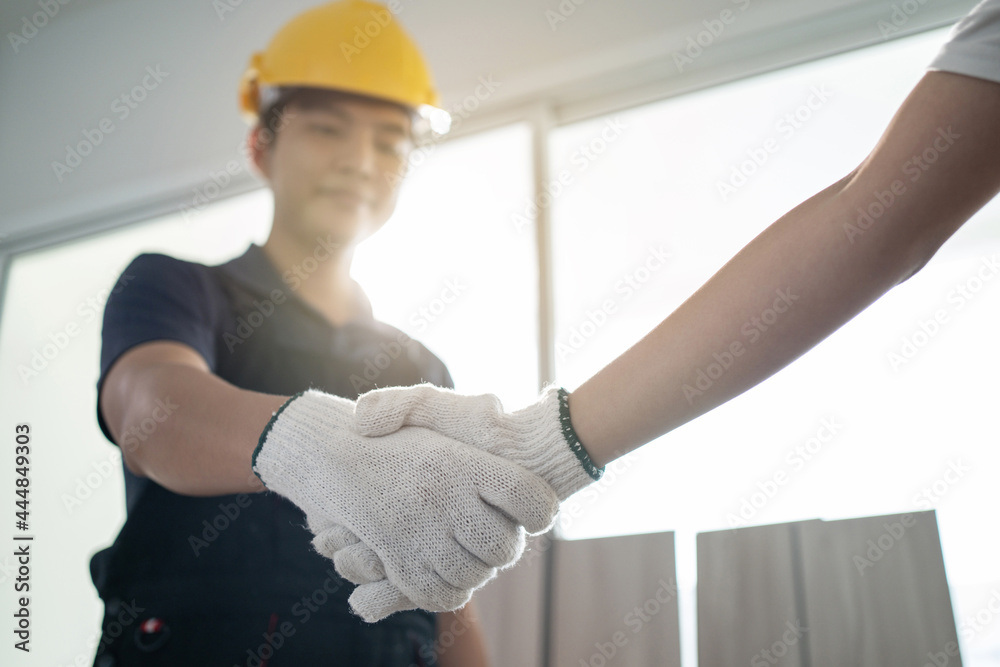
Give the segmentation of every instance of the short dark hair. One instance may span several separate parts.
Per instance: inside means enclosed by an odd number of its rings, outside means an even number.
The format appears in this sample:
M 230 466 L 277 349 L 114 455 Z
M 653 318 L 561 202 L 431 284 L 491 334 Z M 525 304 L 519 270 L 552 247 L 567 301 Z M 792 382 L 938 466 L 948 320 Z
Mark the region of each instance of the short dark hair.
M 280 89 L 278 97 L 264 112 L 259 115 L 257 124 L 265 134 L 261 139 L 262 143 L 270 145 L 285 121 L 287 107 L 292 104 L 297 108 L 306 109 L 320 108 L 328 104 L 332 99 L 337 100 L 344 99 L 362 101 L 373 101 L 397 107 L 409 116 L 411 122 L 410 138 L 416 146 L 418 142 L 412 131 L 419 117 L 416 111 L 406 106 L 385 100 L 339 90 L 309 87 L 286 87 Z

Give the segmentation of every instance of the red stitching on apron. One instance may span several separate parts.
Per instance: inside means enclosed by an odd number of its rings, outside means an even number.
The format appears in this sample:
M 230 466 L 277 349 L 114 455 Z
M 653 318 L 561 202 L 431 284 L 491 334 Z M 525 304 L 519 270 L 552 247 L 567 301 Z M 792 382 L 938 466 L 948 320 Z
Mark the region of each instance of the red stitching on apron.
M 267 633 L 268 638 L 272 635 L 277 624 L 277 613 L 272 612 L 269 622 Z M 267 667 L 269 657 L 261 662 L 261 667 Z

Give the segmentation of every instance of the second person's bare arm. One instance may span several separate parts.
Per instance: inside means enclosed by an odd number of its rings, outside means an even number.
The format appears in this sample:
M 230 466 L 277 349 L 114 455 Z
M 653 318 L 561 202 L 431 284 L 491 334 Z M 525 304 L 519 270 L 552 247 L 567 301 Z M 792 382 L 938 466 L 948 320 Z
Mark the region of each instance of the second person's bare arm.
M 956 230 L 1000 190 L 1000 83 L 944 72 L 928 72 L 910 94 L 870 155 L 853 172 L 784 215 L 745 247 L 692 296 L 644 338 L 573 392 L 570 397 L 573 426 L 596 464 L 604 464 L 689 421 L 753 387 L 802 355 L 892 288 L 918 271 Z M 698 372 L 718 362 L 718 356 L 733 362 L 704 392 L 697 387 Z M 750 346 L 740 328 L 769 309 L 772 322 Z M 870 221 L 861 217 L 859 209 L 870 211 Z

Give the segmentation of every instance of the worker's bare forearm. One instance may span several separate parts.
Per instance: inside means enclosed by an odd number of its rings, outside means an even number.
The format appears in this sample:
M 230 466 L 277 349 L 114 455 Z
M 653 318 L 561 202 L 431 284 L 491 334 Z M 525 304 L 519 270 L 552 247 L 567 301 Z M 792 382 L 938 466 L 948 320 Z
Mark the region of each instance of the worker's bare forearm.
M 961 224 L 995 195 L 1000 185 L 1000 136 L 994 119 L 1000 108 L 1000 85 L 941 73 L 925 78 L 906 101 L 873 153 L 850 175 L 799 205 L 760 234 L 654 330 L 570 395 L 573 424 L 594 461 L 600 466 L 699 416 L 756 385 L 802 355 L 896 285 L 916 273 Z M 936 165 L 916 184 L 903 178 L 914 157 L 929 149 L 934 148 Z M 876 214 L 864 219 L 865 210 Z
M 484 634 L 477 611 L 474 599 L 457 611 L 437 614 L 436 619 L 437 625 L 435 649 L 441 667 L 489 667 L 490 663 Z
M 129 465 L 136 472 L 175 492 L 187 495 L 216 495 L 260 491 L 264 488 L 251 469 L 251 458 L 260 434 L 272 415 L 288 398 L 242 390 L 211 374 L 189 366 L 163 364 L 148 367 L 131 379 L 129 390 L 132 397 L 125 405 L 119 442 Z

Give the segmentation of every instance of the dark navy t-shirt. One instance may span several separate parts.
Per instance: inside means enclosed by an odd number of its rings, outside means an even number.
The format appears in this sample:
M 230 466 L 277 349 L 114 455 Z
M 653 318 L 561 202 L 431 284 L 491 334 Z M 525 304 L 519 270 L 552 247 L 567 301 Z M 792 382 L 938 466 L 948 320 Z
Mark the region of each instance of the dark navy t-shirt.
M 95 586 L 110 609 L 133 600 L 153 617 L 175 616 L 179 628 L 190 613 L 245 614 L 280 629 L 285 621 L 300 639 L 287 639 L 270 664 L 296 664 L 296 640 L 305 646 L 310 635 L 320 645 L 333 642 L 342 656 L 355 655 L 364 665 L 363 651 L 401 650 L 400 659 L 413 664 L 415 647 L 433 639 L 434 615 L 423 611 L 401 612 L 370 626 L 351 614 L 346 600 L 354 586 L 338 577 L 330 561 L 313 550 L 304 515 L 294 504 L 273 493 L 199 497 L 176 494 L 150 480 L 133 475 L 124 466 L 128 517 L 113 545 L 92 557 L 91 570 Z M 252 243 L 244 255 L 218 266 L 207 266 L 158 254 L 141 254 L 123 271 L 122 288 L 110 296 L 105 307 L 98 393 L 110 368 L 124 352 L 146 341 L 169 340 L 184 343 L 200 353 L 213 373 L 240 388 L 278 395 L 291 395 L 311 387 L 352 399 L 373 388 L 430 382 L 444 387 L 454 386 L 446 367 L 433 353 L 398 329 L 373 319 L 368 301 L 359 293 L 366 310 L 361 317 L 336 327 L 297 294 L 303 273 L 280 276 L 260 246 Z M 121 437 L 120 447 L 141 447 L 160 422 L 184 418 L 184 396 L 160 396 L 148 418 Z M 411 635 L 413 648 L 372 648 L 371 643 L 385 643 L 384 632 L 395 627 Z M 105 436 L 114 441 L 98 406 L 98 421 Z M 184 646 L 184 637 L 173 637 L 166 644 Z M 233 638 L 233 651 L 247 640 Z

